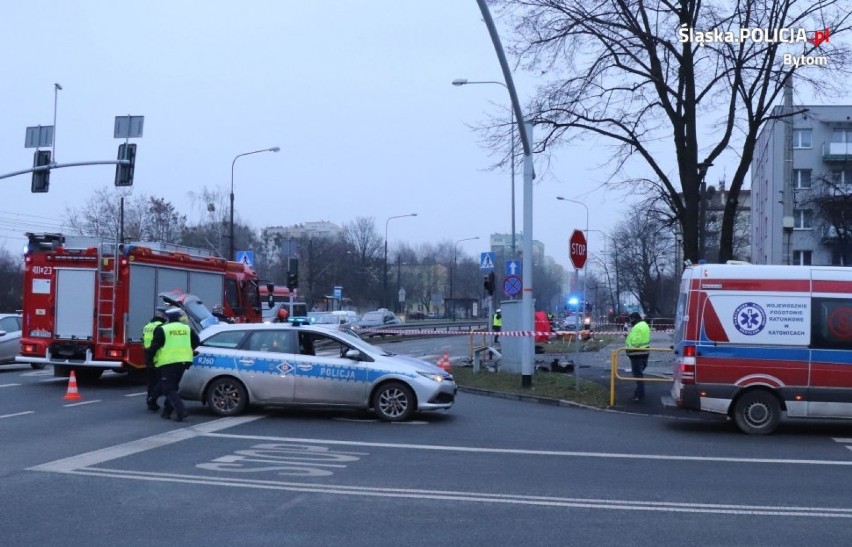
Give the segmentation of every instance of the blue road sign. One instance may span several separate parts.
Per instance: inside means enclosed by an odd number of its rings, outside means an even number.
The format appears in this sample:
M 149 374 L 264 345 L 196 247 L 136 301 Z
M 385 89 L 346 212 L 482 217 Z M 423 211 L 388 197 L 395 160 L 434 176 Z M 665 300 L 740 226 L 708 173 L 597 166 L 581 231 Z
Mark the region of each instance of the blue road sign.
M 522 284 L 521 280 L 518 276 L 510 275 L 506 275 L 504 282 L 504 291 L 506 295 L 511 296 L 515 296 L 521 292 L 522 288 Z
M 485 271 L 489 272 L 494 270 L 494 252 L 482 252 L 481 254 L 480 267 L 481 271 Z
M 240 262 L 249 266 L 249 267 L 253 267 L 254 251 L 236 251 L 235 256 L 235 261 Z
M 342 286 L 335 286 L 333 289 L 333 298 L 337 300 L 341 300 L 342 298 L 342 290 L 343 290 Z
M 510 260 L 506 260 L 505 265 L 505 276 L 522 276 L 522 264 L 521 260 L 515 259 Z

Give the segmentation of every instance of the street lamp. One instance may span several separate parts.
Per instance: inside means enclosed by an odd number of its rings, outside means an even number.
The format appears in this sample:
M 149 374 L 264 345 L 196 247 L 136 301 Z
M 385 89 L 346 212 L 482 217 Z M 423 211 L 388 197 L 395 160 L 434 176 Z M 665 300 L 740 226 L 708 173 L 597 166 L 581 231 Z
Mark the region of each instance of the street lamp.
M 243 156 L 265 152 L 279 152 L 280 148 L 277 146 L 273 147 L 239 154 L 232 160 L 231 179 L 230 204 L 229 239 L 229 260 L 234 260 L 235 256 L 234 223 L 234 166 L 237 159 Z
M 474 240 L 479 240 L 479 236 L 465 238 L 455 241 L 453 249 L 453 260 L 450 274 L 450 300 L 452 304 L 452 319 L 455 320 L 456 318 L 455 310 L 454 291 L 454 273 L 456 266 L 457 248 L 458 244 L 465 241 Z
M 511 119 L 511 247 L 512 259 L 517 258 L 516 249 L 515 208 L 515 115 L 514 110 L 510 105 Z M 470 81 L 466 79 L 459 78 L 452 81 L 452 85 L 459 87 L 464 85 L 481 84 L 496 84 L 502 86 L 508 90 L 508 86 L 504 83 L 499 81 Z
M 389 217 L 386 221 L 384 249 L 384 267 L 383 297 L 384 307 L 388 307 L 387 297 L 388 293 L 387 287 L 388 283 L 388 225 L 391 220 L 399 218 L 412 217 L 416 217 L 418 213 L 412 213 L 410 214 L 398 215 Z

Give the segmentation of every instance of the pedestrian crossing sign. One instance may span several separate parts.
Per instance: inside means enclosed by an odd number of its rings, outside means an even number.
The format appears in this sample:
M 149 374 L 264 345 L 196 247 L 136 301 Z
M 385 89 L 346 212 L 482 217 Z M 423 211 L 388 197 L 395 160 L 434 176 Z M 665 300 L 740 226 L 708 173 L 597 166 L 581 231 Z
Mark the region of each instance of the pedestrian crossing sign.
M 237 251 L 235 254 L 235 261 L 240 262 L 249 267 L 253 267 L 254 251 Z
M 481 255 L 480 267 L 481 271 L 487 271 L 489 272 L 494 270 L 494 252 L 482 252 Z

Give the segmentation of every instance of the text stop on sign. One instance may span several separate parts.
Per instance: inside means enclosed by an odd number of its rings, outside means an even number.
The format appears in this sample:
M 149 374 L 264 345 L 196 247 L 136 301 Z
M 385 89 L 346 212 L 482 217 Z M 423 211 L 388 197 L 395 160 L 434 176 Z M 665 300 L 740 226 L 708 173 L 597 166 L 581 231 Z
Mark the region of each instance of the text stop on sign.
M 572 264 L 576 269 L 581 269 L 584 267 L 587 257 L 587 245 L 585 236 L 583 232 L 579 230 L 574 230 L 569 241 L 569 253 Z

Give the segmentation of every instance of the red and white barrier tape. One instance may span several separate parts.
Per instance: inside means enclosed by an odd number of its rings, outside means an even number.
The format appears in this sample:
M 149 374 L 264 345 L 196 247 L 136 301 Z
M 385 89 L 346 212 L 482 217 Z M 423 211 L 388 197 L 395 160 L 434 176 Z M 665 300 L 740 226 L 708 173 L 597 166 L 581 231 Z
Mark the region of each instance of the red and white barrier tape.
M 393 329 L 358 329 L 357 333 L 373 334 L 426 335 L 440 335 L 444 336 L 463 335 L 501 336 L 514 337 L 527 337 L 531 336 L 540 337 L 544 336 L 549 337 L 558 337 L 566 335 L 575 335 L 579 334 L 582 338 L 597 335 L 626 335 L 627 331 L 578 331 L 550 331 L 546 332 L 532 331 L 452 331 L 417 329 L 413 330 Z M 664 331 L 655 331 L 653 332 L 672 333 L 673 329 Z

